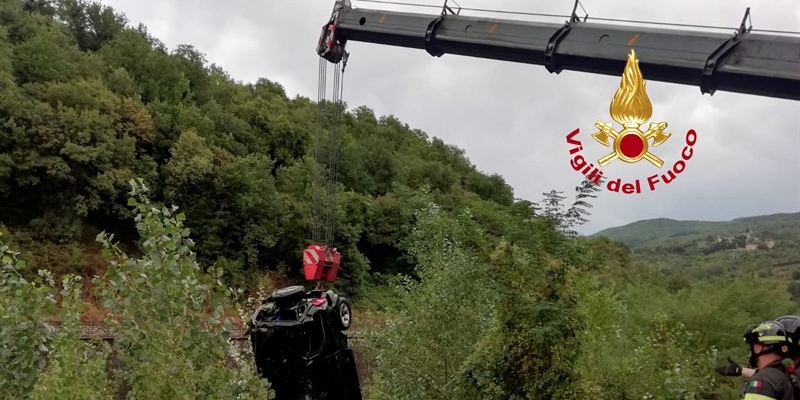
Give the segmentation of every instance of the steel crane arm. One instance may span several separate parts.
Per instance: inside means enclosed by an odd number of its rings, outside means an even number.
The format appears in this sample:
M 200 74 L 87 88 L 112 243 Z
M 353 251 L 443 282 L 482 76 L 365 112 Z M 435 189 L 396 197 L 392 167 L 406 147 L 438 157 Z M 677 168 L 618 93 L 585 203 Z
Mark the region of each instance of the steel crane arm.
M 630 48 L 634 48 L 640 61 L 639 66 L 647 80 L 698 86 L 702 93 L 712 94 L 717 90 L 786 99 L 800 100 L 800 36 L 793 37 L 751 32 L 742 25 L 738 32 L 730 35 L 697 31 L 605 24 L 581 21 L 575 18 L 565 24 L 521 21 L 447 14 L 436 15 L 357 8 L 353 8 L 348 0 L 337 0 L 331 20 L 323 29 L 323 35 L 334 33 L 327 38 L 340 45 L 340 54 L 347 40 L 427 50 L 433 57 L 450 54 L 545 66 L 552 74 L 565 70 L 619 76 L 624 68 Z M 319 46 L 318 53 L 334 62 L 332 50 Z

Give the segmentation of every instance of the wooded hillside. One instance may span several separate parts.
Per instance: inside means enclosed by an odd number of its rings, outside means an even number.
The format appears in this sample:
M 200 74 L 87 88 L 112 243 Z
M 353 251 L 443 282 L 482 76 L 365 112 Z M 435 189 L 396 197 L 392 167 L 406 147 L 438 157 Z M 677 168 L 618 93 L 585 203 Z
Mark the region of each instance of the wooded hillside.
M 591 236 L 598 237 L 607 237 L 625 242 L 639 259 L 673 277 L 675 284 L 687 285 L 693 280 L 722 277 L 747 280 L 755 276 L 776 278 L 786 283 L 782 284 L 794 299 L 800 299 L 800 213 L 781 213 L 777 214 L 733 219 L 729 221 L 680 221 L 669 219 L 658 219 L 639 221 L 628 225 L 606 229 Z
M 765 239 L 772 239 L 791 240 L 800 238 L 800 212 L 738 218 L 727 221 L 687 221 L 664 218 L 638 221 L 626 225 L 604 229 L 590 236 L 597 237 L 602 236 L 621 241 L 634 249 L 652 247 L 677 242 L 689 242 L 697 240 L 708 241 L 710 235 L 715 242 L 718 236 L 726 238 L 746 233 L 750 233 L 754 236 Z
M 235 284 L 242 286 L 260 270 L 279 270 L 291 276 L 299 276 L 300 256 L 310 238 L 316 104 L 303 97 L 289 98 L 280 84 L 265 79 L 246 84 L 236 82 L 221 67 L 207 64 L 202 53 L 187 44 L 170 51 L 143 27 L 128 28 L 124 17 L 108 8 L 71 1 L 8 1 L 3 3 L 3 63 L 0 67 L 4 135 L 0 140 L 0 200 L 5 206 L 1 221 L 34 255 L 30 265 L 67 272 L 95 269 L 85 247 L 103 229 L 128 243 L 136 239 L 131 213 L 125 205 L 129 179 L 143 176 L 155 201 L 179 205 L 185 213 L 202 263 L 222 267 Z M 408 233 L 412 210 L 419 208 L 419 194 L 426 190 L 441 205 L 451 210 L 475 203 L 530 214 L 528 203 L 514 201 L 512 190 L 501 177 L 484 175 L 471 164 L 461 150 L 410 127 L 391 116 L 378 117 L 364 106 L 343 115 L 341 131 L 336 245 L 346 261 L 341 282 L 353 293 L 369 273 L 410 272 L 412 263 L 397 248 L 396 243 Z M 333 118 L 335 105 L 331 105 L 327 119 Z
M 289 97 L 277 81 L 237 82 L 220 66 L 207 64 L 201 51 L 187 44 L 169 50 L 142 26 L 130 27 L 124 17 L 108 7 L 77 0 L 5 0 L 0 3 L 0 177 L 0 311 L 0 369 L 0 398 L 148 398 L 265 398 L 263 383 L 252 375 L 252 355 L 237 354 L 232 369 L 225 354 L 226 311 L 237 308 L 244 319 L 250 311 L 229 287 L 260 290 L 264 284 L 300 279 L 300 254 L 310 240 L 316 103 L 304 97 Z M 637 258 L 623 243 L 601 237 L 579 238 L 572 229 L 589 217 L 595 188 L 576 181 L 575 195 L 548 191 L 539 202 L 517 199 L 501 176 L 482 174 L 461 150 L 403 123 L 399 117 L 375 115 L 369 108 L 326 103 L 327 123 L 342 110 L 336 245 L 344 258 L 336 289 L 353 296 L 357 327 L 366 338 L 358 356 L 364 365 L 366 399 L 609 399 L 676 398 L 734 399 L 742 382 L 716 375 L 712 369 L 731 356 L 745 363 L 747 351 L 739 334 L 749 324 L 798 310 L 778 276 L 718 276 L 686 283 Z M 80 312 L 92 305 L 110 312 L 125 366 L 119 376 L 111 373 L 104 354 L 76 338 Z M 64 325 L 56 336 L 45 322 L 55 319 Z

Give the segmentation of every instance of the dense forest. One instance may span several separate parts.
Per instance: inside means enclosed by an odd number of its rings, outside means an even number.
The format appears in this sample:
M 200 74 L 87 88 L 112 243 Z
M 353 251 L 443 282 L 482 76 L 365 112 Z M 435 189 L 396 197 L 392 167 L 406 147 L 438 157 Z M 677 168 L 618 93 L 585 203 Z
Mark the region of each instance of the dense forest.
M 300 254 L 310 241 L 314 172 L 314 160 L 317 103 L 301 96 L 290 97 L 277 81 L 239 82 L 189 44 L 172 49 L 110 7 L 82 0 L 1 0 L 0 11 L 0 250 L 3 254 L 0 287 L 0 397 L 55 399 L 67 394 L 82 398 L 265 398 L 266 382 L 254 377 L 251 355 L 237 353 L 224 337 L 253 299 L 279 285 L 301 281 Z M 324 103 L 326 128 L 341 114 L 335 245 L 344 258 L 336 289 L 351 295 L 357 313 L 353 324 L 366 336 L 358 351 L 368 399 L 734 399 L 742 382 L 715 375 L 713 368 L 730 356 L 744 362 L 747 353 L 740 336 L 747 324 L 797 310 L 783 280 L 773 275 L 742 277 L 719 275 L 702 279 L 673 274 L 638 257 L 625 243 L 604 237 L 578 237 L 573 228 L 588 219 L 596 188 L 577 181 L 574 195 L 550 190 L 538 202 L 517 198 L 501 176 L 482 173 L 460 149 L 389 116 L 378 116 L 367 107 Z M 87 310 L 106 313 L 121 345 L 113 349 L 78 341 L 79 323 L 88 319 Z M 125 366 L 109 365 L 111 350 Z M 225 350 L 235 353 L 233 368 Z M 62 327 L 54 334 L 52 320 Z

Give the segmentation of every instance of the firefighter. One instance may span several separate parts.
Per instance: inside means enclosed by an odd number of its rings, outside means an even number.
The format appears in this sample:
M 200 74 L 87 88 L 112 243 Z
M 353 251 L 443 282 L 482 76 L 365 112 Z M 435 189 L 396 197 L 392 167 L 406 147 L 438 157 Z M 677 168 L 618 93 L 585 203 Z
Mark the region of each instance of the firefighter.
M 792 342 L 788 356 L 794 361 L 796 380 L 800 386 L 800 316 L 791 315 L 776 318 L 775 321 L 780 322 L 786 329 L 790 342 Z M 728 358 L 729 364 L 720 366 L 714 369 L 721 375 L 726 376 L 740 376 L 747 379 L 752 377 L 756 370 L 753 368 L 742 367 L 730 358 Z
M 782 362 L 783 358 L 787 357 L 790 353 L 791 342 L 783 325 L 776 321 L 768 321 L 748 327 L 743 336 L 745 341 L 750 347 L 749 365 L 756 370 L 745 386 L 743 400 L 795 400 L 793 387 L 787 368 Z
M 800 316 L 793 315 L 791 316 L 783 316 L 776 319 L 779 322 L 786 328 L 788 337 L 792 343 L 791 343 L 788 356 L 792 359 L 793 363 L 791 367 L 790 376 L 794 388 L 794 392 L 796 400 L 800 400 Z

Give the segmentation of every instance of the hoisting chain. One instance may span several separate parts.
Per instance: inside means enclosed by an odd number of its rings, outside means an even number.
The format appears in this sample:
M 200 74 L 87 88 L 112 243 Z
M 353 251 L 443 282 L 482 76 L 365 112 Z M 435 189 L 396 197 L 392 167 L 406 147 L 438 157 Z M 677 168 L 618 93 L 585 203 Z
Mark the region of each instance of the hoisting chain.
M 319 61 L 319 73 L 317 109 L 317 131 L 315 149 L 315 173 L 314 194 L 312 216 L 312 244 L 331 246 L 334 240 L 336 204 L 336 185 L 338 176 L 339 148 L 338 144 L 341 115 L 344 111 L 341 101 L 343 91 L 342 78 L 347 61 L 347 55 L 340 62 L 334 64 L 333 98 L 331 102 L 326 101 L 327 81 L 327 68 L 328 62 L 322 57 Z M 330 140 L 328 144 L 328 201 L 325 210 L 325 223 L 323 232 L 323 208 L 322 204 L 323 168 L 324 159 L 323 154 L 324 143 L 323 136 L 328 118 L 326 111 L 328 107 L 333 107 L 330 131 Z

